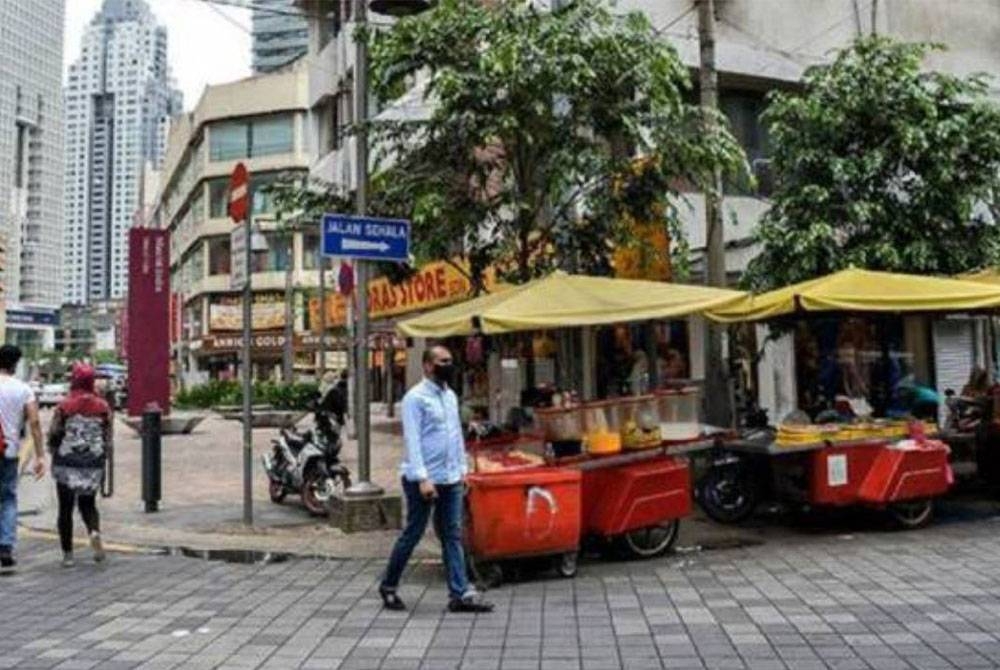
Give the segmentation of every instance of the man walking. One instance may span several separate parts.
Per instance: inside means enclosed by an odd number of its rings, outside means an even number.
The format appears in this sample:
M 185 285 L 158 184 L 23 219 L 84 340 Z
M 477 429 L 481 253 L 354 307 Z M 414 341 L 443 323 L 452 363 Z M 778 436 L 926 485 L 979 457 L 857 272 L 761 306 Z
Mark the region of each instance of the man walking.
M 449 601 L 448 609 L 453 612 L 491 612 L 494 605 L 482 600 L 468 582 L 462 545 L 464 480 L 468 468 L 456 394 L 450 387 L 455 376 L 452 355 L 446 347 L 438 346 L 425 351 L 423 358 L 425 378 L 405 395 L 402 405 L 405 454 L 401 469 L 403 491 L 407 506 L 406 526 L 395 545 L 379 589 L 384 606 L 392 610 L 403 610 L 406 606 L 397 593 L 398 585 L 409 558 L 422 537 L 432 511 L 436 530 L 441 542 L 448 583 Z
M 39 418 L 38 406 L 33 392 L 28 385 L 14 377 L 21 355 L 20 349 L 12 345 L 2 345 L 0 349 L 0 424 L 2 428 L 4 449 L 0 459 L 0 572 L 11 572 L 15 566 L 14 550 L 16 542 L 17 514 L 18 453 L 22 431 L 26 420 L 30 429 L 35 451 L 34 475 L 40 479 L 46 471 L 45 450 Z

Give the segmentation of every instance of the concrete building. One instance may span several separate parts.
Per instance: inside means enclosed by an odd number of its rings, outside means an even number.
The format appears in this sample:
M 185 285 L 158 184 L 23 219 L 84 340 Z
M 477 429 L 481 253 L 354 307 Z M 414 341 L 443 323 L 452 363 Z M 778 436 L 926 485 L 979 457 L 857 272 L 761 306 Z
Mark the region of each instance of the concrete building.
M 241 295 L 230 289 L 231 254 L 230 237 L 234 224 L 227 216 L 228 178 L 237 162 L 244 162 L 251 175 L 251 213 L 267 242 L 268 251 L 255 254 L 253 278 L 254 300 L 254 355 L 257 377 L 273 376 L 280 369 L 284 338 L 286 273 L 290 270 L 293 289 L 292 311 L 298 367 L 312 369 L 317 342 L 310 341 L 303 292 L 317 288 L 318 228 L 289 236 L 277 230 L 272 201 L 264 188 L 284 175 L 307 177 L 310 161 L 307 118 L 308 79 L 306 69 L 295 66 L 285 71 L 207 87 L 194 110 L 171 120 L 167 153 L 151 218 L 152 224 L 171 230 L 171 287 L 175 312 L 173 329 L 176 379 L 187 384 L 236 374 L 242 324 Z
M 144 0 L 104 0 L 103 6 L 84 31 L 79 58 L 70 66 L 65 91 L 65 130 L 66 222 L 64 230 L 64 303 L 79 304 L 121 299 L 127 288 L 127 232 L 134 224 L 139 203 L 141 169 L 147 160 L 158 167 L 165 151 L 165 125 L 170 115 L 182 110 L 181 94 L 172 84 L 167 59 L 167 31 L 159 24 Z
M 3 297 L 13 316 L 0 323 L 0 334 L 8 325 L 7 340 L 26 345 L 51 343 L 51 322 L 61 301 L 62 286 L 60 273 L 63 217 L 63 128 L 62 71 L 64 0 L 38 0 L 31 2 L 0 0 L 0 103 L 0 240 L 4 245 Z M 6 312 L 0 307 L 0 320 Z
M 253 3 L 252 18 L 252 65 L 254 73 L 266 73 L 282 68 L 305 54 L 308 46 L 308 24 L 302 12 L 294 4 L 294 0 L 257 0 Z

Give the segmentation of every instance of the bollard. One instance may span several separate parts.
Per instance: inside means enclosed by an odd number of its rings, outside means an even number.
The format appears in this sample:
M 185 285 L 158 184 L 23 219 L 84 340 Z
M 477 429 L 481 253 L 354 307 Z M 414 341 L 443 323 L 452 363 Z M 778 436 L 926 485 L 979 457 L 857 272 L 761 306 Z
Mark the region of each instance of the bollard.
M 161 410 L 154 402 L 146 406 L 142 419 L 142 476 L 141 489 L 146 513 L 158 512 L 161 496 Z

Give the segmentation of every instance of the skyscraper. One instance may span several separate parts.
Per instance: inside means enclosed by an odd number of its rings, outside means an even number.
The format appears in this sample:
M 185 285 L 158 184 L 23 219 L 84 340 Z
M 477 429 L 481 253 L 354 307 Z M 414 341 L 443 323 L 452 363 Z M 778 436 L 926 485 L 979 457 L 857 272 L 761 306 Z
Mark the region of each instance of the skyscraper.
M 65 0 L 0 0 L 0 164 L 0 232 L 5 249 L 3 288 L 8 306 L 23 303 L 55 308 L 60 304 L 62 288 L 60 275 L 63 215 L 62 45 Z
M 269 72 L 285 66 L 305 54 L 308 48 L 308 27 L 306 18 L 301 14 L 302 10 L 296 6 L 294 0 L 255 0 L 252 15 L 252 65 L 255 73 Z
M 145 0 L 104 0 L 103 6 L 83 32 L 80 57 L 70 66 L 65 92 L 66 223 L 64 241 L 64 301 L 72 305 L 121 298 L 127 287 L 127 234 L 141 205 L 139 198 L 141 170 L 147 160 L 157 167 L 162 163 L 168 118 L 182 110 L 181 93 L 174 88 L 167 65 L 167 29 L 158 25 Z

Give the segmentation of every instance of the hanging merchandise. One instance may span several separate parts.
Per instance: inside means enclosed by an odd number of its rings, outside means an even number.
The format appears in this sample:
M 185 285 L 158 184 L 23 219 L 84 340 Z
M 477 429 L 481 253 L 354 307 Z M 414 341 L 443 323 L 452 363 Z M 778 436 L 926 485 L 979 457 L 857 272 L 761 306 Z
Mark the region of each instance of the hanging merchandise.
M 482 336 L 477 334 L 467 337 L 465 351 L 465 361 L 470 366 L 478 366 L 482 364 L 484 360 L 484 345 Z

